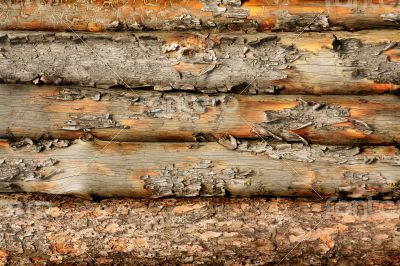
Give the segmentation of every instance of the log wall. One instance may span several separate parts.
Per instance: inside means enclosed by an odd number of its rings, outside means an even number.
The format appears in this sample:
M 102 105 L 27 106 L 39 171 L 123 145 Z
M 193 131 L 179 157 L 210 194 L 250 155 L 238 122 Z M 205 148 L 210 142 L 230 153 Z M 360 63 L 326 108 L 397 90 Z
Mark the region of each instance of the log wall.
M 357 265 L 399 265 L 400 253 L 399 205 L 400 191 L 400 102 L 400 2 L 395 0 L 348 1 L 312 0 L 245 0 L 5 0 L 0 5 L 0 265 Z

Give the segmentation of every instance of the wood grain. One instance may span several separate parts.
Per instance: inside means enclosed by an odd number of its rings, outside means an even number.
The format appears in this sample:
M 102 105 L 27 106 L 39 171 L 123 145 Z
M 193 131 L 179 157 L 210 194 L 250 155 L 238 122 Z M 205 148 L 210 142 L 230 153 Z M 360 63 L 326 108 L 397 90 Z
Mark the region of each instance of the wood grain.
M 191 93 L 158 92 L 121 89 L 95 89 L 80 87 L 16 85 L 0 85 L 0 137 L 12 139 L 30 138 L 36 140 L 45 137 L 72 140 L 79 138 L 83 133 L 88 131 L 96 137 L 103 140 L 128 141 L 148 141 L 152 142 L 163 141 L 215 141 L 226 135 L 231 135 L 237 138 L 253 138 L 269 140 L 273 138 L 291 142 L 304 142 L 335 145 L 392 145 L 400 142 L 400 104 L 399 97 L 394 95 L 366 96 L 318 96 L 302 95 L 284 96 L 223 94 L 207 95 Z
M 7 142 L 2 142 L 0 148 L 2 159 L 0 166 L 0 192 L 30 192 L 54 194 L 70 194 L 88 198 L 95 197 L 134 197 L 141 198 L 212 196 L 228 197 L 233 196 L 266 196 L 325 197 L 336 196 L 346 198 L 360 198 L 375 197 L 389 199 L 399 198 L 399 172 L 400 158 L 399 151 L 395 147 L 358 148 L 295 144 L 270 144 L 263 142 L 237 142 L 235 150 L 216 143 L 199 144 L 179 143 L 124 143 L 77 140 L 68 147 L 50 146 L 38 153 L 28 145 L 12 149 Z

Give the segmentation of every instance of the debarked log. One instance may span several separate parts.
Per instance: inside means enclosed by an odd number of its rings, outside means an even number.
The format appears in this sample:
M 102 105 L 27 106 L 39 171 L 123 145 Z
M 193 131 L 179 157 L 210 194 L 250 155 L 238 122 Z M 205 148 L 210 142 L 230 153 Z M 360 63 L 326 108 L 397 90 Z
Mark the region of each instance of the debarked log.
M 0 200 L 1 220 L 0 227 L 2 231 L 0 239 L 0 262 L 9 265 L 99 265 L 178 265 L 182 264 L 259 265 L 396 265 L 400 258 L 399 211 L 400 203 L 391 201 L 302 201 L 286 199 L 173 199 L 151 200 L 111 199 L 95 202 L 63 197 L 28 195 L 1 195 Z
M 239 93 L 329 94 L 383 93 L 398 90 L 400 86 L 400 36 L 397 30 L 372 31 L 326 33 L 305 33 L 299 38 L 296 33 L 218 34 L 210 34 L 206 32 L 188 33 L 98 33 L 0 32 L 0 81 L 4 83 L 71 84 L 105 88 L 120 86 L 126 87 L 151 86 L 161 90 L 171 90 L 200 91 L 208 93 L 225 92 L 230 91 Z
M 256 138 L 260 140 L 268 140 L 273 139 L 281 141 L 336 145 L 395 145 L 400 143 L 400 104 L 399 97 L 395 95 L 361 96 L 352 97 L 332 95 L 328 96 L 292 95 L 288 96 L 278 95 L 254 95 L 220 94 L 208 95 L 191 93 L 161 92 L 121 89 L 106 89 L 60 86 L 4 85 L 0 86 L 0 137 L 18 141 L 22 138 L 39 139 L 60 139 L 73 140 L 78 138 L 87 131 L 100 140 L 131 141 L 211 142 L 230 136 L 242 139 Z
M 400 24 L 399 8 L 399 2 L 394 0 L 355 1 L 315 0 L 300 1 L 296 0 L 248 0 L 244 1 L 236 0 L 147 0 L 123 1 L 119 0 L 43 1 L 3 1 L 0 5 L 0 28 L 15 30 L 65 30 L 106 31 L 131 30 L 135 31 L 146 30 L 185 30 L 214 29 L 220 31 L 256 30 L 303 31 L 318 31 L 344 29 L 351 30 L 389 27 L 398 28 Z
M 82 139 L 66 143 L 55 140 L 51 143 L 45 142 L 42 152 L 38 153 L 32 145 L 14 147 L 5 141 L 1 142 L 0 151 L 0 192 L 31 192 L 74 195 L 88 198 L 95 197 L 134 197 L 141 198 L 212 196 L 230 197 L 241 196 L 329 197 L 333 196 L 347 198 L 372 198 L 397 199 L 400 195 L 400 153 L 395 147 L 353 147 L 294 144 L 270 144 L 262 142 L 230 140 L 232 146 L 215 143 L 198 144 L 188 143 L 120 143 L 91 140 L 87 136 L 86 140 Z

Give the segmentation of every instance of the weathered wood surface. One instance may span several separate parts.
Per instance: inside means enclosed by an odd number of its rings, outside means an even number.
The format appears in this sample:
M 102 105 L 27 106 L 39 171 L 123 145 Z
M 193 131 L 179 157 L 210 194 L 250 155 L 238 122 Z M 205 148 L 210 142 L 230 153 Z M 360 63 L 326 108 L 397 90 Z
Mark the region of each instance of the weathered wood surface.
M 196 33 L 89 33 L 1 32 L 0 55 L 0 78 L 3 83 L 68 84 L 77 84 L 100 87 L 119 86 L 131 87 L 144 86 L 153 86 L 162 90 L 197 90 L 205 92 L 221 92 L 231 91 L 247 93 L 353 94 L 366 93 L 381 93 L 399 90 L 400 57 L 399 34 L 397 30 L 381 30 L 383 31 L 337 32 L 334 38 L 331 33 L 305 33 L 300 37 L 295 33 L 222 34 Z
M 25 195 L 1 196 L 0 201 L 1 216 L 0 259 L 8 265 L 53 265 L 58 263 L 64 265 L 147 265 L 208 264 L 216 265 L 338 265 L 398 265 L 400 258 L 399 212 L 400 204 L 390 201 L 322 202 L 281 199 L 189 199 L 142 200 L 116 199 L 93 202 L 78 199 Z
M 231 135 L 237 138 L 255 138 L 268 140 L 273 138 L 291 142 L 305 142 L 335 145 L 391 145 L 400 143 L 400 104 L 399 97 L 394 95 L 364 96 L 284 96 L 223 94 L 215 95 L 206 95 L 190 93 L 168 93 L 121 89 L 112 90 L 56 86 L 12 85 L 0 85 L 0 138 L 18 139 L 27 137 L 35 140 L 43 137 L 73 140 L 78 138 L 85 132 L 89 131 L 97 138 L 104 140 L 127 141 L 215 141 L 225 135 Z
M 291 31 L 313 30 L 318 31 L 344 29 L 351 30 L 389 27 L 398 28 L 400 24 L 399 8 L 399 2 L 395 0 L 368 1 L 362 0 L 343 1 L 329 0 L 306 1 L 290 0 L 249 0 L 245 1 L 235 0 L 141 0 L 137 1 L 103 0 L 92 1 L 88 0 L 75 1 L 71 0 L 53 1 L 24 1 L 3 1 L 0 5 L 0 28 L 4 29 L 59 30 L 77 30 L 93 31 L 116 30 L 183 30 L 208 29 L 236 31 L 241 30 L 268 30 Z
M 34 144 L 16 145 L 9 146 L 7 142 L 1 142 L 0 192 L 37 192 L 53 194 L 71 194 L 84 197 L 153 197 L 234 196 L 281 196 L 316 197 L 335 196 L 347 198 L 366 198 L 370 196 L 387 199 L 399 198 L 400 170 L 400 153 L 395 147 L 372 147 L 358 148 L 295 144 L 268 144 L 264 142 L 252 142 L 232 140 L 228 142 L 199 144 L 181 143 L 121 143 L 81 140 L 70 143 L 54 140 Z

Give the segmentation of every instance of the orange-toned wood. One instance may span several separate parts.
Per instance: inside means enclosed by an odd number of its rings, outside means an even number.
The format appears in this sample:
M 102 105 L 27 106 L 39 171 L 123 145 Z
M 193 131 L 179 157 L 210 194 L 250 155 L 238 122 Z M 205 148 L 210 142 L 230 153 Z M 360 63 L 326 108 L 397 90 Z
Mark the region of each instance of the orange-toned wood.
M 300 95 L 294 96 L 248 95 L 228 94 L 208 95 L 185 93 L 168 93 L 122 89 L 94 89 L 78 87 L 18 85 L 0 85 L 0 132 L 3 137 L 27 138 L 38 139 L 43 136 L 64 139 L 75 139 L 82 135 L 85 131 L 89 131 L 98 138 L 104 140 L 137 141 L 214 141 L 226 134 L 239 138 L 271 138 L 271 133 L 287 141 L 303 142 L 299 136 L 311 143 L 358 145 L 382 145 L 400 143 L 400 101 L 396 95 L 366 96 L 312 96 Z
M 323 0 L 314 1 L 280 0 L 276 1 L 266 0 L 227 1 L 223 0 L 184 0 L 98 0 L 94 1 L 88 0 L 75 1 L 71 0 L 51 1 L 24 1 L 3 1 L 0 5 L 0 29 L 49 30 L 81 30 L 90 31 L 119 30 L 123 29 L 132 30 L 180 30 L 189 29 L 248 30 L 282 30 L 286 31 L 348 29 L 353 30 L 358 29 L 392 27 L 399 27 L 399 8 L 398 1 L 393 0 L 375 1 L 345 1 Z

